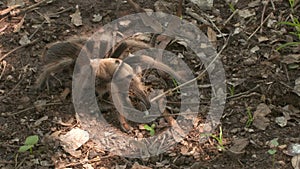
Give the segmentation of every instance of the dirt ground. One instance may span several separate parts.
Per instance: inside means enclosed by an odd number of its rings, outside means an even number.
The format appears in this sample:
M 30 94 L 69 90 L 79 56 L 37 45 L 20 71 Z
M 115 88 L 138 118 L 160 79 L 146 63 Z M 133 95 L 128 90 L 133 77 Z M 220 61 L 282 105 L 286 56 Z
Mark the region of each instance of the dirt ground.
M 204 10 L 187 0 L 183 4 L 182 18 L 197 25 L 210 39 L 218 52 L 226 45 L 220 56 L 226 73 L 227 96 L 225 107 L 221 120 L 221 129 L 217 128 L 208 140 L 203 143 L 198 142 L 200 134 L 197 127 L 192 130 L 185 139 L 166 152 L 154 157 L 142 159 L 118 156 L 94 147 L 92 139 L 79 148 L 76 157 L 65 150 L 58 139 L 52 139 L 57 135 L 65 134 L 73 128 L 80 127 L 75 118 L 75 113 L 70 94 L 61 98 L 72 78 L 67 75 L 60 74 L 53 78 L 51 88 L 40 91 L 31 90 L 41 70 L 43 64 L 40 59 L 43 49 L 49 43 L 65 40 L 73 36 L 89 35 L 98 30 L 104 25 L 127 14 L 134 14 L 135 10 L 127 2 L 89 0 L 85 1 L 73 0 L 63 1 L 57 0 L 50 3 L 43 3 L 32 9 L 23 10 L 27 7 L 37 3 L 32 0 L 24 0 L 25 6 L 19 7 L 21 13 L 15 15 L 2 12 L 8 8 L 6 1 L 0 1 L 0 104 L 0 168 L 6 169 L 15 168 L 84 168 L 88 169 L 97 168 L 194 168 L 256 168 L 261 169 L 266 168 L 291 169 L 296 167 L 292 165 L 292 159 L 300 153 L 291 154 L 291 146 L 300 142 L 300 95 L 296 93 L 294 88 L 296 79 L 300 78 L 300 46 L 287 47 L 278 51 L 275 49 L 286 42 L 299 41 L 296 36 L 289 33 L 296 30 L 291 26 L 276 24 L 282 21 L 290 21 L 291 14 L 300 20 L 300 3 L 296 3 L 293 12 L 287 0 L 254 1 L 246 0 L 233 3 L 234 12 L 226 1 L 215 0 L 212 8 Z M 40 139 L 31 152 L 18 153 L 18 149 L 29 135 L 37 135 Z M 198 119 L 204 117 L 208 110 L 211 92 L 209 88 L 199 88 L 203 93 L 204 103 L 200 104 Z M 82 19 L 82 26 L 76 26 L 71 21 L 70 15 L 75 13 L 78 4 Z M 137 3 L 144 9 L 155 9 L 154 1 L 138 0 Z M 186 57 L 186 61 L 194 70 L 195 76 L 205 69 Z M 170 1 L 168 13 L 176 15 L 178 1 Z M 177 48 L 175 44 L 167 46 L 168 50 L 178 53 L 184 53 L 184 47 Z M 13 50 L 21 46 L 20 41 L 26 34 L 31 42 L 14 51 Z M 208 76 L 198 81 L 202 86 L 209 83 Z M 103 17 L 99 22 L 92 21 L 96 13 Z M 107 120 L 114 124 L 115 128 L 121 131 L 117 120 Z M 221 142 L 213 136 L 219 137 L 222 131 Z M 280 116 L 286 124 L 279 123 Z M 222 32 L 224 36 L 217 36 Z M 111 118 L 107 113 L 106 118 Z M 148 133 L 143 131 L 143 136 Z M 297 59 L 289 59 L 293 56 Z

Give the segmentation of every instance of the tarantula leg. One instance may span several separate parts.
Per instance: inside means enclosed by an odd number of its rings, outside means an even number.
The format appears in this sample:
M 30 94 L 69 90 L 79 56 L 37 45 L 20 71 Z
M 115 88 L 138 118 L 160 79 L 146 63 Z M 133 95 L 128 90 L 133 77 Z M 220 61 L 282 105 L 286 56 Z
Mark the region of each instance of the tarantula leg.
M 43 67 L 42 73 L 39 76 L 36 81 L 35 87 L 33 88 L 38 90 L 42 88 L 46 80 L 52 72 L 57 72 L 62 69 L 66 67 L 68 67 L 72 65 L 73 63 L 73 59 L 71 58 L 65 58 L 63 59 L 53 63 L 50 63 L 44 66 Z

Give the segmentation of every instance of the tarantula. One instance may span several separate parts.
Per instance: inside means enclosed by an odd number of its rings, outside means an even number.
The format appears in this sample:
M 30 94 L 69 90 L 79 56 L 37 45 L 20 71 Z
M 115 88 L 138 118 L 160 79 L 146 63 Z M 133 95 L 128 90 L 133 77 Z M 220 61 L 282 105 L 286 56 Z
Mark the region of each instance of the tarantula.
M 38 77 L 35 84 L 35 89 L 41 89 L 45 83 L 46 79 L 50 76 L 51 73 L 56 73 L 68 68 L 73 68 L 76 60 L 79 65 L 88 65 L 92 68 L 92 72 L 100 83 L 96 83 L 96 91 L 101 98 L 105 94 L 110 92 L 112 79 L 116 72 L 120 79 L 127 79 L 130 83 L 129 89 L 131 92 L 129 96 L 138 102 L 138 110 L 146 112 L 151 106 L 148 95 L 146 86 L 142 83 L 141 76 L 133 76 L 135 71 L 128 63 L 135 64 L 143 63 L 152 64 L 156 68 L 169 73 L 177 79 L 183 79 L 168 66 L 160 62 L 156 61 L 152 58 L 144 55 L 137 57 L 129 57 L 126 59 L 127 63 L 120 59 L 126 57 L 124 53 L 129 46 L 134 46 L 140 48 L 151 47 L 145 43 L 132 40 L 133 39 L 126 40 L 118 44 L 114 49 L 107 52 L 106 58 L 102 59 L 92 56 L 91 52 L 88 47 L 85 46 L 86 39 L 77 39 L 75 40 L 70 40 L 51 44 L 46 47 L 42 55 L 42 58 L 45 64 L 44 65 L 41 73 Z M 127 131 L 131 129 L 131 126 L 127 123 L 125 118 L 120 111 L 119 119 L 122 128 Z M 77 57 L 81 52 L 85 52 L 86 57 Z M 127 102 L 131 102 L 129 98 Z

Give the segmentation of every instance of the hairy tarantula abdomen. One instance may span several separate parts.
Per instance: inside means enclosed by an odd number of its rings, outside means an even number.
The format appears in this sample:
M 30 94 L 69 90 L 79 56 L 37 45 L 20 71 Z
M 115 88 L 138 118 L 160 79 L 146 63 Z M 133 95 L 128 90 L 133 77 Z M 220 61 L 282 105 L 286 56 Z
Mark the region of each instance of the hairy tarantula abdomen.
M 42 70 L 36 81 L 34 88 L 39 90 L 43 88 L 45 81 L 47 80 L 51 73 L 57 73 L 63 70 L 68 69 L 72 69 L 72 66 L 73 68 L 75 62 L 75 58 L 77 57 L 81 50 L 81 46 L 75 43 L 67 42 L 56 42 L 45 47 L 41 57 L 42 61 L 44 64 L 42 68 Z

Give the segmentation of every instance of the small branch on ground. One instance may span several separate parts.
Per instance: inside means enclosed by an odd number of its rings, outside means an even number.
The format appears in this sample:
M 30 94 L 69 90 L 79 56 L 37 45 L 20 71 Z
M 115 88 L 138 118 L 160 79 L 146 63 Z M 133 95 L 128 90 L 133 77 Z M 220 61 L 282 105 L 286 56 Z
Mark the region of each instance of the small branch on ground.
M 213 59 L 208 65 L 197 77 L 182 84 L 177 86 L 174 88 L 162 93 L 162 94 L 159 95 L 151 99 L 150 102 L 151 102 L 155 101 L 168 94 L 169 93 L 170 93 L 181 88 L 182 87 L 194 82 L 198 80 L 202 79 L 207 71 L 220 56 L 221 54 L 227 46 L 230 38 L 230 36 L 229 36 L 226 41 L 222 48 L 221 49 Z
M 3 55 L 0 59 L 0 61 L 1 61 L 7 57 L 11 54 L 20 49 L 34 44 L 37 42 L 38 42 L 39 39 L 36 39 L 27 44 L 19 46 L 15 48 L 9 52 Z

